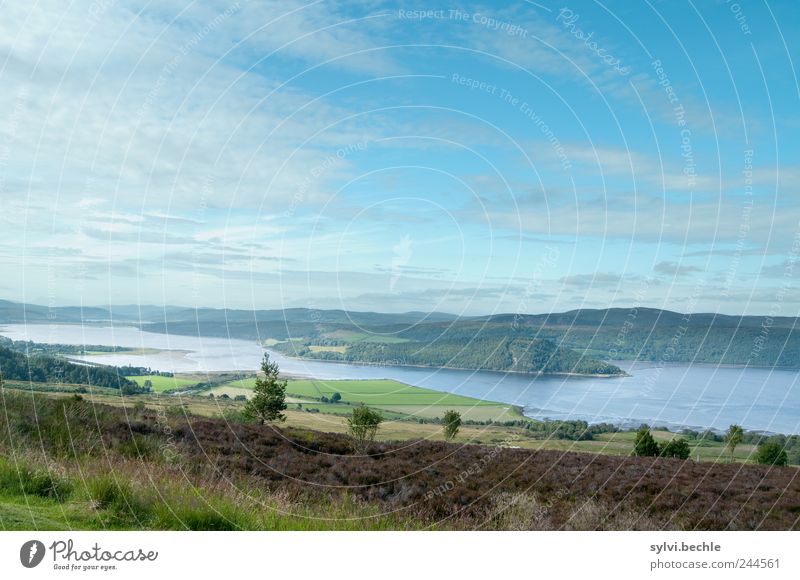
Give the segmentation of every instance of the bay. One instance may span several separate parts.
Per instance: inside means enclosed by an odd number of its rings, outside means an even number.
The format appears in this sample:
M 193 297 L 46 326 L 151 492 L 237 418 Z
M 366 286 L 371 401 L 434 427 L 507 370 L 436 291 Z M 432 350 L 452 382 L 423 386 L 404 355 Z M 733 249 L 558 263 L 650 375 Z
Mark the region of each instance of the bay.
M 641 423 L 679 427 L 725 429 L 732 423 L 742 424 L 746 429 L 793 434 L 800 433 L 800 371 L 744 368 L 681 363 L 662 364 L 622 361 L 614 362 L 632 376 L 610 378 L 543 376 L 483 371 L 345 364 L 289 358 L 275 352 L 269 354 L 286 374 L 329 380 L 390 378 L 411 385 L 520 406 L 530 418 L 579 419 L 593 423 L 608 422 L 624 426 L 635 426 Z M 101 364 L 144 366 L 163 371 L 201 373 L 224 371 L 256 371 L 265 350 L 258 342 L 234 339 L 149 333 L 129 326 L 57 325 L 16 325 L 0 326 L 0 334 L 16 340 L 83 345 L 100 345 L 161 350 L 156 353 L 120 353 L 71 357 Z

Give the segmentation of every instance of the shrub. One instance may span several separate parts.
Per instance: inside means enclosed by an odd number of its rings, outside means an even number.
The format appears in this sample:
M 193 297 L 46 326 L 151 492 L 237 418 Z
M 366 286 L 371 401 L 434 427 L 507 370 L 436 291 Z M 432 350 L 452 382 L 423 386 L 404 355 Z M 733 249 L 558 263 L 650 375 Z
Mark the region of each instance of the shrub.
M 374 440 L 379 426 L 383 419 L 380 413 L 362 405 L 353 409 L 351 416 L 347 419 L 348 431 L 351 437 L 354 450 L 358 453 L 365 453 Z
M 767 465 L 783 466 L 787 465 L 788 459 L 787 453 L 778 442 L 768 440 L 759 446 L 755 456 L 756 463 Z
M 42 469 L 32 470 L 24 466 L 18 466 L 6 461 L 0 461 L 0 490 L 13 495 L 32 495 L 61 502 L 65 501 L 72 492 L 73 488 L 71 483 L 67 480 Z
M 632 454 L 636 456 L 658 456 L 660 453 L 660 449 L 658 444 L 653 437 L 648 427 L 642 426 L 637 433 L 635 438 L 634 447 Z
M 460 413 L 453 410 L 447 410 L 444 414 L 443 420 L 444 424 L 444 435 L 447 440 L 452 440 L 457 435 L 462 421 Z
M 150 459 L 158 456 L 158 444 L 147 437 L 135 433 L 131 438 L 117 446 L 117 450 L 122 456 L 137 459 Z
M 256 422 L 256 420 L 243 412 L 241 409 L 233 408 L 228 408 L 223 410 L 222 416 L 226 421 L 234 423 L 252 423 Z
M 661 456 L 682 459 L 684 460 L 689 458 L 690 454 L 690 448 L 687 441 L 683 438 L 675 438 L 666 443 L 661 450 Z

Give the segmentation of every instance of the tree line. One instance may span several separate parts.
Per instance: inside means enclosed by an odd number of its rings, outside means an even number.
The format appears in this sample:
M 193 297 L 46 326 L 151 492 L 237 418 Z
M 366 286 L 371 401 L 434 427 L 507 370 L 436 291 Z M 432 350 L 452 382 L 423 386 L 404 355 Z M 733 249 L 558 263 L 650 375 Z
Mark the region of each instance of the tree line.
M 122 390 L 123 394 L 135 394 L 146 390 L 123 376 L 115 368 L 76 364 L 56 357 L 44 355 L 33 355 L 29 356 L 5 347 L 0 347 L 0 375 L 3 379 L 34 382 L 88 385 Z
M 440 340 L 427 343 L 417 342 L 388 343 L 359 342 L 347 345 L 345 353 L 330 351 L 314 351 L 309 347 L 318 344 L 316 340 L 306 341 L 299 345 L 294 342 L 282 343 L 273 348 L 290 355 L 318 359 L 381 364 L 441 367 L 534 373 L 624 374 L 619 368 L 612 364 L 584 356 L 570 349 L 560 348 L 553 342 L 548 340 L 504 337 L 487 339 L 476 339 L 469 340 Z

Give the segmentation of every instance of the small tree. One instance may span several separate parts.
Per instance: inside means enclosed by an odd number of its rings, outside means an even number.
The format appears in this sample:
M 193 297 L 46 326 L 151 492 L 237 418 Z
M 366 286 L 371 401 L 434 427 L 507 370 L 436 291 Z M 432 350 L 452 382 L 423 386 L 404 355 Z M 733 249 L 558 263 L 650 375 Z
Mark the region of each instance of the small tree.
M 147 389 L 152 389 L 153 385 L 152 380 L 148 379 L 146 381 L 145 379 L 143 386 Z
M 380 424 L 383 420 L 382 416 L 377 412 L 367 407 L 362 405 L 353 409 L 351 415 L 347 420 L 348 428 L 348 432 L 352 438 L 354 450 L 358 453 L 365 453 L 373 442 Z
M 460 428 L 462 421 L 460 413 L 453 410 L 447 410 L 444 414 L 443 420 L 444 426 L 444 435 L 447 441 L 454 439 Z
M 688 459 L 690 455 L 690 448 L 685 438 L 675 438 L 666 443 L 661 450 L 661 457 L 669 457 L 681 459 Z
M 285 421 L 285 415 L 281 412 L 287 408 L 285 401 L 285 392 L 287 381 L 279 379 L 279 368 L 276 363 L 270 362 L 269 355 L 265 354 L 261 367 L 264 377 L 257 376 L 252 396 L 245 406 L 243 413 L 248 418 L 259 421 L 262 425 L 268 421 Z
M 334 392 L 330 399 L 331 403 L 338 403 L 342 398 L 341 394 L 338 392 Z
M 731 424 L 725 436 L 725 444 L 730 453 L 730 461 L 733 462 L 733 460 L 735 449 L 743 440 L 743 430 L 741 426 L 736 424 Z
M 648 427 L 642 426 L 637 433 L 635 438 L 634 447 L 632 454 L 636 456 L 658 456 L 660 453 L 660 449 L 658 444 L 653 437 Z
M 786 466 L 788 461 L 787 454 L 783 447 L 780 443 L 773 441 L 766 441 L 759 446 L 755 456 L 757 463 L 765 465 Z

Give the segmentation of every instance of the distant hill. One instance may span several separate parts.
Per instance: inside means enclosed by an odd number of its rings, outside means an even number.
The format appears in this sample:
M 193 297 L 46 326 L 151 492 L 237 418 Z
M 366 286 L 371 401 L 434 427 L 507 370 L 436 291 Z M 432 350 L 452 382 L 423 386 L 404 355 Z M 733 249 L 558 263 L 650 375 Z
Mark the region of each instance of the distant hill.
M 582 309 L 559 313 L 460 317 L 451 314 L 414 312 L 396 314 L 298 308 L 279 310 L 250 310 L 141 306 L 116 306 L 109 308 L 53 308 L 0 301 L 0 322 L 74 322 L 113 321 L 130 323 L 151 332 L 260 340 L 273 339 L 281 341 L 300 339 L 309 346 L 338 346 L 350 351 L 350 357 L 362 351 L 366 357 L 366 347 L 353 348 L 358 343 L 399 344 L 405 342 L 439 346 L 444 350 L 460 344 L 469 350 L 504 340 L 547 340 L 561 348 L 574 351 L 586 360 L 633 360 L 746 365 L 800 369 L 800 328 L 796 317 L 733 316 L 709 313 L 687 314 L 650 308 Z M 306 356 L 335 358 L 334 349 L 325 354 L 318 348 Z M 412 347 L 383 347 L 399 355 Z M 480 351 L 458 356 L 481 357 Z

